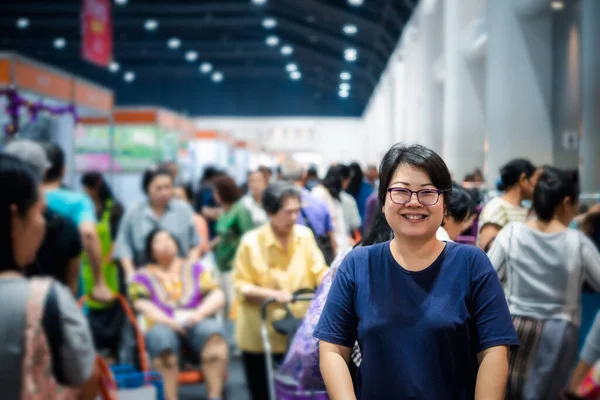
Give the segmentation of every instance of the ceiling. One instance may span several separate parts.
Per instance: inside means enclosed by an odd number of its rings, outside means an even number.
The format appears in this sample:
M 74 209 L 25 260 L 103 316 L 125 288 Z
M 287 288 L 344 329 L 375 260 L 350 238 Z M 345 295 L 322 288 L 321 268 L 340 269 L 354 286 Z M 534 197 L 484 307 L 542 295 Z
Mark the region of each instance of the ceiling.
M 351 6 L 348 0 L 263 0 L 266 4 L 256 5 L 253 0 L 113 0 L 113 17 L 114 59 L 121 68 L 115 72 L 89 64 L 81 59 L 80 0 L 3 0 L 0 4 L 0 50 L 13 50 L 111 88 L 115 91 L 117 105 L 156 105 L 194 116 L 361 116 L 413 9 L 417 0 L 365 0 L 361 6 Z M 340 74 L 345 71 L 350 74 L 348 98 L 340 97 Z M 293 81 L 285 67 L 290 63 L 295 63 L 302 78 Z M 357 59 L 352 62 L 345 60 L 345 51 L 348 47 L 357 50 Z M 203 62 L 209 62 L 213 68 L 210 73 L 202 73 L 199 68 Z M 178 38 L 181 46 L 174 50 L 167 45 L 171 38 Z M 54 47 L 55 38 L 65 38 L 65 46 L 61 50 Z M 344 25 L 353 25 L 358 32 L 351 35 L 344 33 Z M 149 19 L 157 22 L 156 30 L 146 30 L 145 24 Z M 268 46 L 267 38 L 274 35 L 280 40 L 275 46 Z M 135 80 L 125 83 L 124 74 L 128 71 L 134 72 Z M 197 52 L 197 59 L 192 62 L 185 59 L 189 51 Z M 215 71 L 222 72 L 223 80 L 215 83 L 212 78 Z M 17 26 L 18 18 L 27 18 L 27 28 Z M 282 46 L 292 46 L 292 54 L 282 54 Z M 270 27 L 266 18 L 272 18 L 276 23 L 276 27 Z

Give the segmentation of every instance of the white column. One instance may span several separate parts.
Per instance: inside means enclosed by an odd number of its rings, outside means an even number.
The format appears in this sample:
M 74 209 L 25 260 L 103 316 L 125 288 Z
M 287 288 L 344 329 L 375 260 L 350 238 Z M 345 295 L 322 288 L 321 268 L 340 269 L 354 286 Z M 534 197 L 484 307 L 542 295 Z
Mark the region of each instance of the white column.
M 443 156 L 449 167 L 454 179 L 462 180 L 466 174 L 484 166 L 484 136 L 485 126 L 484 109 L 484 89 L 477 78 L 483 74 L 483 66 L 481 62 L 475 62 L 468 59 L 465 50 L 466 44 L 465 39 L 468 27 L 481 17 L 482 9 L 485 5 L 485 0 L 444 0 L 444 31 L 445 35 L 444 106 Z M 489 3 L 505 3 L 510 0 L 490 0 Z
M 550 8 L 547 0 L 527 0 L 497 1 L 488 1 L 487 12 L 487 22 L 489 35 L 488 48 L 486 90 L 487 138 L 489 145 L 487 156 L 487 176 L 489 181 L 495 181 L 499 175 L 499 168 L 509 160 L 519 157 L 529 158 L 536 165 L 553 164 L 552 130 L 551 117 L 552 39 Z
M 600 159 L 598 155 L 600 148 L 600 113 L 598 109 L 600 102 L 600 51 L 598 47 L 600 35 L 600 2 L 596 0 L 583 0 L 581 12 L 582 24 L 582 101 L 583 123 L 583 134 L 580 146 L 580 153 L 581 191 L 586 192 L 597 192 L 600 188 Z

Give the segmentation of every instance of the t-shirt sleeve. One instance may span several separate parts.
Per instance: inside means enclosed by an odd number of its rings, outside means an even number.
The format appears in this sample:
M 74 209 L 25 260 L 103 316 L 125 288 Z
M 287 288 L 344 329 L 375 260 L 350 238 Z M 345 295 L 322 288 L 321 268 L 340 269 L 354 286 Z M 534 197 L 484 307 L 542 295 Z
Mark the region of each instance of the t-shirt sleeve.
M 198 272 L 198 286 L 201 293 L 205 294 L 220 287 L 216 279 L 213 271 L 205 268 L 199 263 L 195 263 L 194 267 Z
M 585 275 L 586 282 L 596 291 L 600 291 L 600 253 L 592 241 L 582 233 L 580 233 L 581 247 L 581 254 Z
M 201 244 L 201 239 L 196 228 L 194 220 L 194 211 L 192 207 L 186 204 L 185 205 L 185 211 L 187 215 L 186 222 L 188 226 L 187 228 L 188 232 L 190 247 L 188 250 Z
M 62 327 L 62 341 L 58 354 L 62 372 L 63 384 L 70 386 L 78 386 L 84 383 L 90 378 L 94 368 L 96 354 L 90 328 L 85 317 L 67 288 L 57 283 L 52 285 L 56 295 L 60 321 L 56 322 Z
M 596 363 L 600 358 L 600 311 L 596 315 L 596 316 L 592 326 L 585 340 L 585 343 L 581 351 L 580 359 L 587 363 L 592 365 Z
M 508 245 L 514 230 L 514 225 L 510 224 L 499 232 L 494 241 L 492 246 L 487 254 L 493 267 L 497 273 L 501 281 L 505 280 L 508 261 Z
M 113 255 L 114 259 L 124 259 L 126 258 L 133 259 L 134 252 L 132 247 L 133 245 L 131 241 L 135 214 L 135 207 L 130 207 L 125 213 L 121 221 L 115 243 Z
M 507 212 L 501 203 L 493 201 L 493 202 L 485 206 L 481 213 L 479 221 L 479 232 L 485 226 L 489 224 L 494 224 L 500 226 L 505 226 L 508 222 Z
M 144 281 L 141 277 L 141 273 L 139 272 L 133 276 L 132 280 L 129 284 L 127 289 L 128 297 L 134 302 L 138 300 L 149 300 L 152 298 L 151 293 L 151 289 Z
M 347 347 L 353 347 L 356 341 L 358 319 L 356 315 L 354 298 L 355 292 L 355 283 L 353 278 L 353 274 L 348 274 L 348 268 L 352 263 L 351 257 L 346 257 L 336 274 L 329 292 L 327 298 L 324 308 L 314 332 L 314 337 L 327 342 Z
M 83 246 L 81 238 L 79 231 L 75 225 L 68 219 L 64 219 L 63 223 L 64 223 L 60 239 L 65 245 L 65 254 L 66 258 L 71 259 L 80 255 L 83 250 Z
M 324 225 L 325 229 L 325 233 L 329 233 L 334 231 L 330 213 L 326 205 L 322 204 L 323 211 L 325 216 L 325 223 Z
M 77 220 L 77 225 L 87 222 L 97 222 L 94 206 L 91 200 L 88 196 L 82 195 L 76 202 L 74 209 L 74 213 L 73 217 L 76 222 Z
M 495 346 L 518 346 L 519 342 L 512 320 L 501 283 L 489 259 L 483 251 L 473 248 L 473 252 L 471 269 L 470 284 L 471 292 L 468 307 L 473 320 L 471 328 L 474 348 L 477 353 Z

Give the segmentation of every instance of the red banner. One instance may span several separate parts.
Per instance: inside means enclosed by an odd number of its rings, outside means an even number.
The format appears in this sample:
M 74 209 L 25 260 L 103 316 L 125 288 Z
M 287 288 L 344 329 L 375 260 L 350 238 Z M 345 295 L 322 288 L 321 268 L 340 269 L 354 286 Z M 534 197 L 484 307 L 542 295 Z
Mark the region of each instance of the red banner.
M 83 0 L 81 17 L 82 23 L 82 58 L 85 60 L 103 67 L 108 67 L 112 59 L 112 32 L 111 9 L 111 0 Z

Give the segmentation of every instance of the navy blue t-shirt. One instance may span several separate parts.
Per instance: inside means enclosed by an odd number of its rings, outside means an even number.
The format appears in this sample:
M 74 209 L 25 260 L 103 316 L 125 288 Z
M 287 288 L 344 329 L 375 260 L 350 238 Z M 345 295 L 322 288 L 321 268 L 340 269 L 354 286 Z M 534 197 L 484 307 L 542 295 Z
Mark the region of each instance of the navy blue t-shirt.
M 476 355 L 487 348 L 500 345 L 517 346 L 519 341 L 515 331 L 501 284 L 486 254 L 475 247 L 448 242 L 438 259 L 426 269 L 418 272 L 410 272 L 398 264 L 392 256 L 389 241 L 381 244 L 355 249 L 345 257 L 331 287 L 324 309 L 314 333 L 316 338 L 335 344 L 352 347 L 357 339 L 363 356 L 359 371 L 357 397 L 364 400 L 379 399 L 473 399 L 478 367 Z

